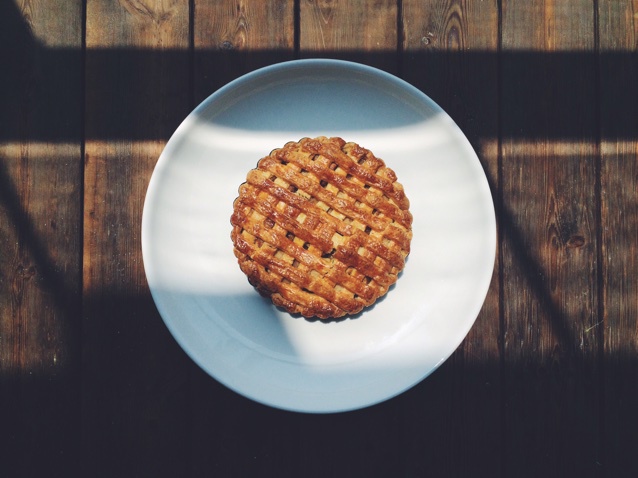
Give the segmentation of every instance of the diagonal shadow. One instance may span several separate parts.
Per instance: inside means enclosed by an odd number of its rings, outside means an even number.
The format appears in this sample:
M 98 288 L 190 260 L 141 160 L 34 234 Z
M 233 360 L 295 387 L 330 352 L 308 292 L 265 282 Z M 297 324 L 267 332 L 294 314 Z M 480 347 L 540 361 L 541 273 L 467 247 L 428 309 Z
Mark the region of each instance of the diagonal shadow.
M 287 58 L 290 54 L 276 51 L 245 52 L 214 49 L 191 52 L 185 50 L 99 49 L 86 51 L 85 60 L 94 78 L 104 74 L 104 78 L 93 84 L 89 94 L 91 111 L 96 115 L 106 115 L 108 120 L 88 124 L 85 138 L 77 138 L 81 129 L 82 101 L 76 94 L 52 95 L 48 89 L 39 90 L 39 82 L 48 80 L 48 72 L 59 71 L 60 65 L 70 65 L 75 69 L 69 84 L 60 80 L 60 91 L 81 89 L 84 74 L 82 52 L 74 49 L 46 48 L 35 40 L 11 1 L 0 5 L 0 58 L 2 64 L 13 65 L 0 75 L 0 89 L 3 93 L 3 106 L 0 110 L 0 141 L 11 143 L 46 142 L 59 143 L 85 140 L 120 141 L 167 140 L 185 113 L 182 100 L 154 109 L 155 98 L 147 93 L 147 85 L 156 79 L 157 72 L 169 72 L 164 91 L 182 96 L 183 81 L 172 80 L 184 76 L 184 65 L 194 64 L 196 80 L 196 101 L 234 77 L 223 77 L 214 70 L 221 65 L 242 65 L 245 70 Z M 447 52 L 407 53 L 403 63 L 405 68 L 421 63 L 441 66 L 457 60 L 478 66 L 504 60 L 529 74 L 529 84 L 543 85 L 548 71 L 560 71 L 565 84 L 579 84 L 578 72 L 564 66 L 599 62 L 605 66 L 605 77 L 627 78 L 622 72 L 628 64 L 636 65 L 636 52 L 576 52 L 542 53 L 530 51 L 500 52 L 477 51 L 458 54 Z M 77 294 L 58 270 L 43 238 L 39 236 L 4 163 L 0 163 L 0 204 L 6 210 L 21 245 L 29 250 L 64 315 L 69 318 L 77 314 Z M 500 222 L 500 244 L 507 243 L 518 266 L 524 273 L 529 288 L 537 299 L 558 342 L 573 350 L 577 347 L 563 311 L 542 279 L 546 271 L 529 249 L 523 233 L 517 226 L 515 215 L 495 193 L 495 201 Z M 521 112 L 517 121 L 503 126 L 502 138 L 525 140 L 580 140 L 585 136 L 596 138 L 597 131 L 583 131 L 577 122 L 570 121 L 569 106 L 579 100 L 571 90 L 553 92 L 552 97 L 556 102 L 552 105 L 527 101 L 530 109 Z M 610 141 L 635 141 L 638 137 L 634 112 L 637 111 L 634 93 L 626 102 L 619 93 L 616 109 L 623 120 L 603 129 L 602 139 Z M 86 299 L 91 309 L 109 308 L 119 316 L 122 327 L 126 327 L 124 317 L 132 313 L 148 317 L 154 310 L 148 298 L 130 297 L 121 305 L 112 305 L 113 297 L 105 290 L 103 297 Z M 498 131 L 466 107 L 462 99 L 452 99 L 453 116 L 460 125 L 471 125 L 472 133 L 477 139 L 498 140 Z M 395 52 L 366 53 L 341 51 L 321 53 L 327 57 L 360 58 L 373 65 L 392 65 Z M 542 118 L 548 109 L 555 109 L 562 115 L 549 132 L 540 120 L 526 123 L 525 117 Z M 243 402 L 226 418 L 225 429 L 229 434 L 242 435 L 235 430 L 244 406 L 254 407 Z M 108 85 L 112 81 L 127 86 L 128 91 L 117 91 Z M 119 357 L 116 368 L 127 368 L 126 357 Z M 420 397 L 417 392 L 400 399 L 400 403 Z M 321 429 L 322 437 L 333 438 L 332 431 Z M 131 383 L 144 372 L 131 372 Z M 92 331 L 110 332 L 108 324 Z M 154 363 L 154 356 L 143 362 L 150 368 Z M 630 85 L 614 82 L 619 91 Z M 268 429 L 275 429 L 278 420 L 271 420 Z M 511 125 L 527 123 L 527 128 L 516 128 Z M 636 369 L 623 361 L 624 370 Z M 107 415 L 100 424 L 109 426 Z M 318 448 L 323 444 L 311 435 Z M 267 411 L 272 414 L 281 419 L 280 412 Z M 48 111 L 47 115 L 36 114 L 37 110 Z M 235 397 L 225 398 L 232 406 Z M 126 424 L 120 424 L 121 430 L 126 431 Z M 125 344 L 133 350 L 135 343 Z M 134 409 L 129 416 L 135 418 Z
M 55 260 L 51 256 L 45 241 L 40 237 L 35 228 L 27 210 L 23 206 L 20 196 L 12 181 L 5 163 L 5 158 L 0 157 L 0 204 L 6 212 L 17 238 L 18 245 L 27 249 L 36 265 L 37 272 L 44 282 L 46 288 L 50 291 L 55 304 L 63 317 L 70 318 L 77 316 L 80 291 L 71 285 L 65 274 L 58 267 Z
M 220 65 L 240 65 L 246 69 L 288 58 L 289 54 L 276 51 L 236 51 L 223 46 L 206 50 L 153 50 L 121 48 L 86 50 L 84 63 L 78 49 L 45 47 L 35 40 L 15 6 L 10 1 L 1 6 L 0 53 L 4 63 L 17 66 L 0 75 L 0 91 L 19 93 L 6 95 L 4 107 L 0 111 L 0 142 L 56 142 L 78 141 L 81 113 L 76 94 L 57 96 L 34 85 L 39 81 L 45 81 L 47 69 L 57 69 L 61 65 L 72 65 L 78 70 L 70 89 L 81 90 L 81 66 L 86 65 L 91 86 L 87 95 L 87 106 L 94 115 L 108 118 L 97 123 L 89 117 L 83 140 L 116 141 L 167 140 L 185 114 L 182 88 L 184 82 L 170 79 L 182 77 L 189 64 L 194 66 L 199 83 L 196 87 L 196 102 L 231 78 L 222 78 L 210 70 Z M 431 52 L 405 52 L 402 64 L 405 69 L 414 64 L 429 64 L 439 69 L 461 57 L 464 64 L 477 69 L 482 65 L 506 62 L 527 75 L 525 85 L 542 85 L 548 73 L 555 72 L 562 74 L 561 85 L 579 84 L 579 69 L 570 66 L 601 62 L 609 72 L 620 71 L 629 63 L 636 62 L 636 54 L 632 52 L 571 52 L 543 53 L 530 51 L 500 52 L 476 51 L 459 53 Z M 585 135 L 595 139 L 597 131 L 583 131 L 582 123 L 570 121 L 570 108 L 583 94 L 575 88 L 552 92 L 552 109 L 565 116 L 552 122 L 553 128 L 549 131 L 542 121 L 525 121 L 525 117 L 542 118 L 549 106 L 541 102 L 524 102 L 530 109 L 519 112 L 521 116 L 503 127 L 502 138 L 530 141 L 535 139 L 580 140 Z M 30 249 L 61 307 L 68 309 L 76 291 L 69 291 L 47 251 L 44 241 L 38 236 L 7 172 L 4 168 L 0 171 L 1 201 L 7 209 L 22 243 Z M 566 320 L 542 281 L 531 279 L 542 276 L 543 268 L 524 245 L 522 232 L 516 228 L 512 213 L 495 196 L 504 240 L 509 242 L 522 269 L 530 279 L 529 286 L 552 319 L 552 327 L 561 341 L 570 341 Z M 451 105 L 459 114 L 455 119 L 462 124 L 470 124 L 473 136 L 480 139 L 499 140 L 493 124 L 475 119 L 476 112 L 466 110 L 461 103 Z M 606 140 L 636 140 L 638 130 L 632 121 L 622 121 L 604 131 Z M 146 93 L 148 84 L 168 72 L 164 90 L 169 99 L 161 105 Z M 366 62 L 390 66 L 397 52 L 365 53 Z M 362 53 L 355 51 L 326 51 L 321 56 L 353 58 Z M 34 113 L 25 116 L 24 111 L 37 111 L 40 102 L 42 111 L 59 111 L 60 119 Z M 126 85 L 126 91 L 115 91 L 109 84 Z M 75 98 L 76 104 L 69 105 L 69 98 Z M 526 128 L 509 127 L 525 123 Z M 625 109 L 636 108 L 630 102 Z M 25 88 L 24 78 L 30 79 Z M 209 75 L 210 81 L 201 80 Z M 520 95 L 530 95 L 527 90 Z
M 212 70 L 220 65 L 241 65 L 245 69 L 286 59 L 289 54 L 276 51 L 237 51 L 224 46 L 206 50 L 153 50 L 121 48 L 86 50 L 84 61 L 77 49 L 45 47 L 34 39 L 17 9 L 11 2 L 2 5 L 0 46 L 2 57 L 8 64 L 16 66 L 0 77 L 0 90 L 32 93 L 8 95 L 0 114 L 0 142 L 55 142 L 78 141 L 81 114 L 79 104 L 68 106 L 69 98 L 77 98 L 78 94 L 56 96 L 37 88 L 36 83 L 47 77 L 46 70 L 65 65 L 75 66 L 79 74 L 70 76 L 78 82 L 73 86 L 81 89 L 81 66 L 86 65 L 88 81 L 94 82 L 87 90 L 87 109 L 95 113 L 88 118 L 83 140 L 118 141 L 167 140 L 186 113 L 182 80 L 177 80 L 191 64 L 196 70 L 196 102 L 231 78 L 215 74 Z M 525 85 L 542 85 L 548 73 L 559 72 L 564 76 L 560 84 L 578 84 L 579 69 L 569 67 L 596 61 L 596 52 L 572 52 L 542 53 L 530 51 L 502 52 L 477 51 L 460 53 L 430 52 L 405 52 L 402 63 L 404 68 L 425 63 L 437 69 L 456 62 L 462 54 L 462 62 L 472 68 L 504 62 L 527 74 Z M 29 248 L 60 306 L 68 310 L 74 296 L 58 273 L 42 238 L 38 237 L 7 172 L 4 168 L 0 173 L 1 201 L 8 210 L 21 242 Z M 581 123 L 568 120 L 570 108 L 582 94 L 574 90 L 553 92 L 550 97 L 557 102 L 551 107 L 567 117 L 552 123 L 555 127 L 549 131 L 542 121 L 525 121 L 525 117 L 542 118 L 549 107 L 544 103 L 525 102 L 531 109 L 521 112 L 512 125 L 526 124 L 526 128 L 503 126 L 502 137 L 528 141 L 536 139 L 582 139 L 584 134 L 595 139 L 596 131 L 583 131 Z M 571 343 L 566 320 L 541 280 L 532 279 L 543 275 L 543 268 L 524 245 L 522 232 L 516 228 L 513 216 L 495 195 L 504 240 L 510 244 L 517 260 L 529 279 L 529 286 L 552 319 L 551 326 L 561 342 Z M 455 119 L 462 124 L 470 124 L 473 137 L 496 141 L 499 134 L 491 123 L 476 120 L 476 112 L 465 109 L 462 102 L 451 105 L 458 115 Z M 599 57 L 609 71 L 619 70 L 637 57 L 631 52 L 603 52 Z M 625 120 L 609 131 L 609 140 L 636 140 L 638 132 L 632 122 Z M 366 62 L 381 65 L 396 65 L 396 52 L 365 53 Z M 169 99 L 159 103 L 146 92 L 148 83 L 165 80 L 164 92 Z M 59 120 L 35 113 L 25 116 L 24 111 L 38 111 L 39 102 L 43 111 L 61 111 Z M 362 53 L 355 51 L 327 52 L 321 56 L 353 58 Z M 25 87 L 24 77 L 32 81 Z M 109 84 L 123 86 L 120 91 Z M 531 91 L 522 91 L 520 95 L 528 95 Z M 93 121 L 98 116 L 107 120 Z
M 31 151 L 27 152 L 16 144 L 26 145 L 30 142 L 71 142 L 79 146 L 82 129 L 82 99 L 78 93 L 82 91 L 82 51 L 70 50 L 62 56 L 53 54 L 33 37 L 23 17 L 13 2 L 1 2 L 0 7 L 0 64 L 4 65 L 0 78 L 0 88 L 2 99 L 0 110 L 0 143 L 9 143 L 10 157 L 0 157 L 0 202 L 17 237 L 19 247 L 32 257 L 38 275 L 43 281 L 44 289 L 50 291 L 53 303 L 62 316 L 69 318 L 77 316 L 81 292 L 56 261 L 45 239 L 39 236 L 23 200 L 24 191 L 20 191 L 11 176 L 10 161 L 24 161 L 26 156 L 37 156 Z M 49 134 L 58 139 L 47 140 Z M 81 172 L 79 165 L 74 171 Z

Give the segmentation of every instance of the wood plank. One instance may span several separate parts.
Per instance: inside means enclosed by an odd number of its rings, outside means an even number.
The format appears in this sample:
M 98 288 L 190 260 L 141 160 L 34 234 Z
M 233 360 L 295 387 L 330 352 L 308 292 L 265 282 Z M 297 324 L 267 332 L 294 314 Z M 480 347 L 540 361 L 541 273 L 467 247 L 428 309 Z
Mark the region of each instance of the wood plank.
M 213 470 L 220 476 L 257 476 L 284 475 L 295 476 L 299 465 L 297 452 L 300 440 L 296 415 L 269 408 L 247 399 L 224 387 L 197 367 L 190 370 L 190 407 L 193 418 L 190 430 L 191 444 L 190 466 L 195 476 L 205 476 Z M 197 1 L 193 15 L 195 102 L 199 102 L 223 85 L 252 70 L 270 64 L 293 59 L 295 55 L 295 12 L 293 0 L 275 2 L 223 0 Z
M 119 2 L 87 2 L 86 13 L 86 126 L 84 228 L 83 419 L 83 476 L 182 476 L 187 461 L 188 375 L 183 369 L 191 364 L 162 323 L 148 291 L 141 257 L 140 226 L 145 193 L 152 171 L 165 142 L 190 109 L 189 1 L 185 0 L 146 2 L 127 0 Z
M 299 39 L 300 54 L 301 58 L 314 57 L 334 58 L 364 63 L 394 73 L 398 70 L 397 55 L 397 2 L 393 0 L 379 0 L 371 2 L 344 0 L 337 1 L 321 0 L 300 0 Z
M 594 476 L 599 472 L 600 404 L 600 386 L 599 349 L 602 330 L 599 326 L 597 270 L 596 116 L 590 100 L 596 96 L 594 15 L 592 1 L 542 1 L 518 2 L 502 1 L 501 120 L 503 206 L 501 216 L 503 234 L 504 394 L 504 476 Z
M 405 464 L 402 459 L 403 448 L 397 445 L 399 438 L 401 401 L 388 401 L 372 407 L 343 414 L 332 414 L 316 416 L 298 416 L 289 426 L 298 434 L 293 450 L 297 458 L 296 474 L 303 476 L 379 476 L 404 475 Z M 299 57 L 304 58 L 321 57 L 355 61 L 396 73 L 399 62 L 396 55 L 397 43 L 397 5 L 395 1 L 385 0 L 372 2 L 352 1 L 317 1 L 301 0 L 299 8 Z M 317 450 L 326 450 L 326 454 L 317 453 Z
M 77 474 L 76 458 L 79 453 L 79 377 L 80 341 L 81 219 L 82 167 L 81 155 L 82 99 L 75 93 L 82 90 L 81 1 L 68 1 L 51 6 L 38 2 L 3 2 L 0 6 L 0 46 L 2 106 L 0 113 L 0 431 L 2 446 L 0 469 L 3 476 L 71 476 Z
M 402 7 L 402 77 L 427 94 L 446 110 L 469 138 L 481 161 L 493 191 L 495 202 L 498 202 L 498 93 L 497 89 L 498 9 L 497 2 L 433 1 L 405 0 Z M 404 420 L 414 438 L 408 448 L 412 474 L 434 469 L 446 475 L 464 476 L 477 475 L 492 475 L 500 468 L 501 428 L 501 397 L 499 341 L 500 337 L 499 308 L 499 278 L 497 261 L 491 287 L 480 315 L 464 342 L 446 364 L 419 388 L 412 399 L 436 405 L 422 408 L 416 402 L 406 409 L 413 411 L 418 410 L 419 418 L 406 416 Z M 428 456 L 427 467 L 423 460 L 424 454 Z M 434 448 L 437 453 L 427 453 Z
M 248 72 L 271 64 L 294 59 L 295 54 L 294 13 L 294 1 L 290 0 L 274 2 L 226 0 L 222 1 L 206 0 L 197 2 L 194 11 L 194 42 L 195 100 L 197 104 L 223 85 Z
M 399 403 L 385 404 L 348 414 L 310 415 L 290 413 L 265 407 L 238 396 L 212 380 L 201 371 L 194 371 L 192 379 L 192 395 L 200 399 L 193 404 L 194 416 L 198 417 L 193 423 L 193 469 L 196 474 L 203 474 L 213 468 L 221 475 L 254 476 L 269 476 L 275 474 L 294 476 L 321 476 L 341 474 L 391 475 L 393 471 L 402 469 L 400 448 L 396 446 L 399 424 L 395 419 Z M 283 18 L 279 27 L 270 25 L 272 29 L 286 29 L 295 27 L 291 8 L 289 17 Z M 254 49 L 271 47 L 262 44 L 250 46 Z M 304 8 L 302 4 L 300 22 L 303 26 Z M 254 18 L 245 22 L 253 25 L 259 20 Z M 227 24 L 234 25 L 239 22 L 231 18 Z M 300 44 L 305 45 L 306 41 L 301 33 Z M 293 44 L 289 44 L 289 53 L 293 52 Z M 294 37 L 291 29 L 288 39 Z M 302 47 L 300 56 L 306 55 Z
M 638 476 L 638 464 L 634 458 L 638 437 L 638 363 L 635 358 L 638 345 L 638 249 L 636 242 L 638 225 L 638 94 L 635 87 L 638 74 L 638 2 L 617 2 L 605 0 L 598 2 L 600 55 L 601 163 L 601 235 L 602 248 L 604 328 L 605 332 L 604 353 L 604 446 L 603 460 L 605 476 Z

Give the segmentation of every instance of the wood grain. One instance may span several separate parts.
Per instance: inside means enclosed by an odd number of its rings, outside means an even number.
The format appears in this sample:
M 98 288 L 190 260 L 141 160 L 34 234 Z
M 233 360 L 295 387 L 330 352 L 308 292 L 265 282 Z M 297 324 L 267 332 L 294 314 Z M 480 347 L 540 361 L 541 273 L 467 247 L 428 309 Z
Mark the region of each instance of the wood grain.
M 596 96 L 594 14 L 591 2 L 532 1 L 528 2 L 503 1 L 502 6 L 501 113 L 502 175 L 503 284 L 504 344 L 504 476 L 594 476 L 599 470 L 600 408 L 600 385 L 599 348 L 601 330 L 598 317 L 596 163 L 597 152 L 595 108 L 590 107 L 590 99 Z
M 399 69 L 396 54 L 397 44 L 397 2 L 392 0 L 359 1 L 345 0 L 332 1 L 324 0 L 300 0 L 299 39 L 300 56 L 304 58 L 309 57 L 324 57 L 348 60 L 363 63 L 394 73 Z
M 289 0 L 273 2 L 228 0 L 224 1 L 205 0 L 197 2 L 194 11 L 194 54 L 195 102 L 198 103 L 223 85 L 248 72 L 267 65 L 294 59 L 295 35 L 294 0 Z
M 293 0 L 262 2 L 255 0 L 79 0 L 57 1 L 0 1 L 0 255 L 0 475 L 5 476 L 373 476 L 638 476 L 635 454 L 638 437 L 638 273 L 636 232 L 638 217 L 638 1 L 483 0 Z M 140 221 L 149 177 L 166 141 L 194 105 L 224 84 L 255 68 L 299 57 L 333 57 L 363 62 L 397 74 L 427 93 L 451 115 L 472 142 L 491 184 L 499 220 L 499 251 L 492 287 L 474 327 L 454 355 L 426 380 L 386 403 L 344 414 L 311 415 L 290 413 L 254 403 L 217 383 L 188 358 L 165 329 L 149 294 L 141 258 Z
M 157 1 L 125 0 L 121 2 L 88 2 L 86 14 L 86 130 L 84 219 L 83 398 L 83 418 L 82 427 L 84 476 L 181 476 L 187 455 L 185 426 L 189 421 L 187 400 L 188 379 L 182 368 L 190 363 L 175 343 L 161 321 L 148 291 L 141 257 L 140 226 L 145 192 L 154 166 L 166 140 L 190 110 L 189 6 L 187 1 Z
M 213 470 L 220 476 L 267 476 L 273 474 L 291 474 L 298 466 L 297 452 L 300 438 L 296 431 L 297 421 L 294 414 L 271 409 L 247 399 L 221 385 L 200 369 L 193 368 L 189 370 L 191 400 L 189 404 L 193 419 L 189 438 L 192 442 L 190 460 L 194 476 L 205 476 Z M 263 2 L 259 0 L 238 1 L 234 0 L 196 2 L 194 13 L 194 102 L 199 102 L 223 85 L 252 70 L 270 64 L 293 59 L 295 55 L 295 32 L 294 1 Z M 228 241 L 231 247 L 229 217 Z
M 74 93 L 82 90 L 81 23 L 81 1 L 69 1 L 54 7 L 38 2 L 3 2 L 0 8 L 0 89 L 2 96 L 0 118 L 0 408 L 1 474 L 5 476 L 40 476 L 45 462 L 48 476 L 68 476 L 77 473 L 76 460 L 80 443 L 78 434 L 60 434 L 61 429 L 79 427 L 80 291 L 81 271 L 81 208 L 82 176 L 81 159 L 82 99 Z
M 638 347 L 638 253 L 636 229 L 638 225 L 638 93 L 635 86 L 638 73 L 638 2 L 616 2 L 607 0 L 598 2 L 600 50 L 601 174 L 601 233 L 604 294 L 603 298 L 605 339 L 604 344 L 604 421 L 605 425 L 603 462 L 606 476 L 638 475 L 638 467 L 634 455 L 638 438 L 638 364 L 635 357 Z
M 192 430 L 193 441 L 192 468 L 195 475 L 203 475 L 213 468 L 220 476 L 263 476 L 284 475 L 291 476 L 368 475 L 389 474 L 403 467 L 399 449 L 393 446 L 397 436 L 399 424 L 396 420 L 396 411 L 400 409 L 401 403 L 384 404 L 350 414 L 311 415 L 291 413 L 266 407 L 239 396 L 217 383 L 201 371 L 193 370 L 191 378 L 192 409 L 194 418 Z M 285 38 L 295 38 L 292 29 L 295 25 L 292 8 L 287 16 L 282 18 L 281 23 L 270 24 L 269 28 L 286 30 Z M 261 40 L 252 44 L 251 49 L 269 48 L 269 44 L 263 44 Z M 293 43 L 282 49 L 282 54 L 294 54 Z M 226 20 L 232 26 L 238 21 L 232 16 Z M 259 22 L 258 18 L 246 18 L 248 24 Z M 304 23 L 302 6 L 300 23 Z M 306 42 L 301 32 L 300 43 Z
M 498 202 L 498 93 L 497 88 L 498 10 L 496 2 L 444 1 L 428 1 L 406 0 L 402 6 L 402 76 L 427 94 L 446 110 L 469 138 L 479 156 L 494 194 L 494 200 Z M 417 438 L 410 442 L 410 459 L 417 472 L 421 457 L 429 448 L 438 450 L 430 456 L 431 466 L 448 476 L 491 475 L 500 468 L 501 430 L 501 395 L 499 341 L 500 335 L 499 310 L 499 279 L 497 262 L 490 290 L 480 315 L 467 337 L 451 358 L 429 381 L 420 387 L 426 401 L 437 405 L 420 411 L 421 419 L 411 423 L 410 433 Z M 437 434 L 446 434 L 454 446 L 438 441 Z
M 297 466 L 298 473 L 305 476 L 358 475 L 364 476 L 405 475 L 408 463 L 402 460 L 402 452 L 395 446 L 399 435 L 399 429 L 405 424 L 399 412 L 406 402 L 390 401 L 366 409 L 346 414 L 331 414 L 324 416 L 304 416 L 293 422 L 302 439 L 294 445 L 296 456 L 300 457 Z M 387 0 L 369 2 L 353 1 L 317 1 L 301 0 L 299 11 L 299 57 L 304 58 L 314 57 L 333 58 L 359 62 L 396 73 L 400 64 L 396 55 L 398 11 L 396 2 Z M 325 453 L 317 453 L 322 448 Z

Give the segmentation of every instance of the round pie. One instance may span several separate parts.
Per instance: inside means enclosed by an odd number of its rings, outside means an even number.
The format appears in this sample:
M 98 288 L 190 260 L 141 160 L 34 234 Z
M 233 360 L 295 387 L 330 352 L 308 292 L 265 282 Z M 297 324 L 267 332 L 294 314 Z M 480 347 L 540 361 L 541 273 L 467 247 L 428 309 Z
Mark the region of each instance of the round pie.
M 370 151 L 354 143 L 338 138 L 316 137 L 288 143 L 260 160 L 256 168 L 248 172 L 246 182 L 241 185 L 233 207 L 231 236 L 239 266 L 259 293 L 270 298 L 274 304 L 293 314 L 324 319 L 356 314 L 385 294 L 403 269 L 410 250 L 412 217 L 406 195 L 394 172 Z

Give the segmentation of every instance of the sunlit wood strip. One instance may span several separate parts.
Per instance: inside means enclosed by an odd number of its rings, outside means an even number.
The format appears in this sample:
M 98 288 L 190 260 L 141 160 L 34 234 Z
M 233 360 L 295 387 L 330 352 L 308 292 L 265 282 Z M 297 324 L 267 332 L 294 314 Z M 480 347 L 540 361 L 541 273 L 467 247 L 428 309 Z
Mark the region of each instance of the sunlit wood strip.
M 597 167 L 597 117 L 592 101 L 597 92 L 593 3 L 588 0 L 565 2 L 557 0 L 535 0 L 524 2 L 502 1 L 502 37 L 500 117 L 502 168 L 501 230 L 503 237 L 503 326 L 504 401 L 508 404 L 504 412 L 504 475 L 516 474 L 523 466 L 529 476 L 557 474 L 586 474 L 592 467 L 581 458 L 599 459 L 598 441 L 602 425 L 599 420 L 600 334 L 598 308 Z M 534 56 L 511 54 L 512 50 L 536 52 Z

